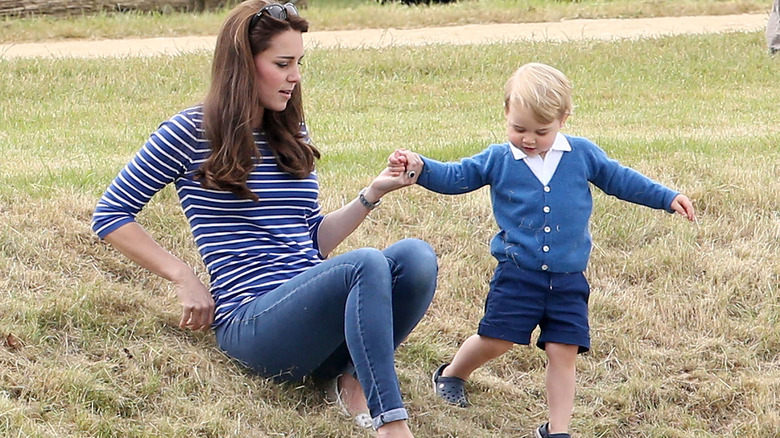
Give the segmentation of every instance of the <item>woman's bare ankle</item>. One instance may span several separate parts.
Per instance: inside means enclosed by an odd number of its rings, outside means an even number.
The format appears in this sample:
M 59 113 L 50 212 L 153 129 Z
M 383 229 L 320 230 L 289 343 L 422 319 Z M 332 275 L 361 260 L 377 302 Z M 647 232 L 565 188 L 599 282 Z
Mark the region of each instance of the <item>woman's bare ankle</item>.
M 413 434 L 409 428 L 406 420 L 401 420 L 390 422 L 385 424 L 377 430 L 377 438 L 413 438 Z
M 359 381 L 349 374 L 343 374 L 338 379 L 338 388 L 341 398 L 346 406 L 351 415 L 368 412 L 367 402 Z

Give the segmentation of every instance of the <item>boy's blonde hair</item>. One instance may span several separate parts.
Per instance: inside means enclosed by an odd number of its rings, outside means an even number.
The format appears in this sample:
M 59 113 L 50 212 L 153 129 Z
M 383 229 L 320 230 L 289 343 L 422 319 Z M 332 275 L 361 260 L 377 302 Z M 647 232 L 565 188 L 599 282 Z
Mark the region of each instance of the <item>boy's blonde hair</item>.
M 573 108 L 571 83 L 563 73 L 553 67 L 539 63 L 529 63 L 518 68 L 505 84 L 505 97 L 504 106 L 507 111 L 511 108 L 526 108 L 532 111 L 536 120 L 541 123 L 551 123 L 572 113 Z

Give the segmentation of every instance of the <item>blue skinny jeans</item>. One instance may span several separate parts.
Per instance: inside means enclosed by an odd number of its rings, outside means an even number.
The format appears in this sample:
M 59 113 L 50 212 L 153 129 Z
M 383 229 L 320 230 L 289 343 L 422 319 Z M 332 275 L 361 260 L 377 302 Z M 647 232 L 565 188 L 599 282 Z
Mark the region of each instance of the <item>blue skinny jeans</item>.
M 289 280 L 284 284 L 243 306 L 232 319 L 216 328 L 216 341 L 228 355 L 242 362 L 259 374 L 282 381 L 298 381 L 307 376 L 322 379 L 332 378 L 342 373 L 353 372 L 362 385 L 375 429 L 389 422 L 408 419 L 408 414 L 403 404 L 394 364 L 395 350 L 419 322 L 431 303 L 435 289 L 438 267 L 435 253 L 426 242 L 416 239 L 404 239 L 383 250 L 363 248 L 334 257 Z

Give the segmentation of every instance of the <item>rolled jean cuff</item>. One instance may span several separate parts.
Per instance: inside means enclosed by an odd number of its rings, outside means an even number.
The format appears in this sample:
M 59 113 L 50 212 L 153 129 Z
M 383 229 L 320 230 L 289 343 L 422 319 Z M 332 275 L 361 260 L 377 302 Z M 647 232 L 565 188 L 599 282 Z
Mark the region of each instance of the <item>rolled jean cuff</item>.
M 378 416 L 372 419 L 374 430 L 378 429 L 386 424 L 394 421 L 405 420 L 409 418 L 408 414 L 405 408 L 396 408 L 382 413 Z

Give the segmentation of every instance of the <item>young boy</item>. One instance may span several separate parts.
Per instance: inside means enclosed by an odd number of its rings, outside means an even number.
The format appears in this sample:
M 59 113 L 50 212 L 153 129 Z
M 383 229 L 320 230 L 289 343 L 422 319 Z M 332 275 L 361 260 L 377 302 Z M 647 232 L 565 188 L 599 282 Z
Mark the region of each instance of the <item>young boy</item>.
M 432 375 L 435 393 L 450 404 L 466 407 L 465 382 L 475 369 L 506 352 L 515 344 L 529 345 L 532 331 L 538 326 L 542 329 L 536 345 L 545 350 L 548 360 L 546 379 L 549 421 L 535 430 L 536 438 L 567 438 L 574 403 L 576 355 L 590 349 L 588 314 L 589 285 L 584 274 L 591 250 L 589 223 L 592 207 L 591 183 L 606 193 L 626 201 L 681 214 L 691 221 L 695 220 L 693 205 L 688 198 L 607 157 L 599 147 L 587 139 L 558 133 L 572 111 L 571 84 L 561 72 L 547 65 L 532 63 L 520 67 L 506 83 L 504 101 L 508 143 L 492 145 L 482 152 L 458 163 L 442 163 L 402 149 L 389 156 L 389 168 L 407 172 L 407 177 L 433 192 L 461 195 L 489 184 L 494 217 L 501 231 L 491 240 L 491 253 L 498 261 L 477 333 L 466 340 L 450 363 L 441 365 Z

